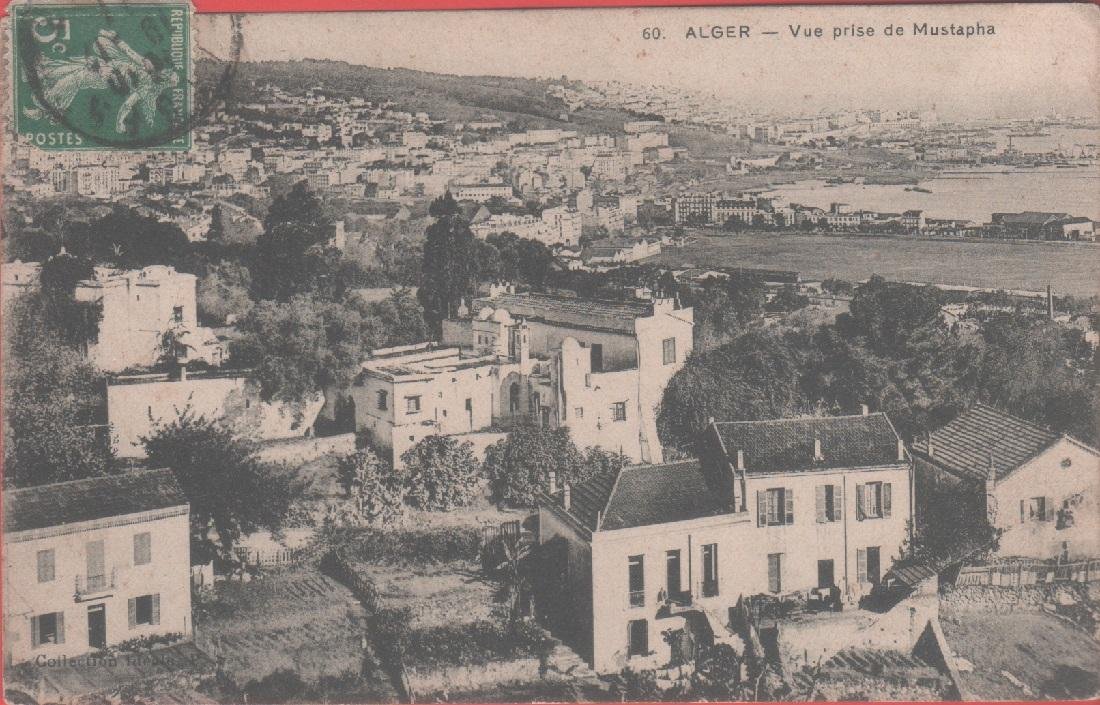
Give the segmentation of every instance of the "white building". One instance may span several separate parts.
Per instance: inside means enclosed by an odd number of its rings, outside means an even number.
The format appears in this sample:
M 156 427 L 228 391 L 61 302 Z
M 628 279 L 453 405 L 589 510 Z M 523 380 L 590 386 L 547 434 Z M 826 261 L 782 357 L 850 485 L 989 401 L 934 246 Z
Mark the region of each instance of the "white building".
M 742 597 L 761 593 L 782 594 L 836 589 L 851 603 L 876 585 L 898 556 L 907 537 L 911 508 L 911 467 L 902 443 L 884 414 L 860 416 L 710 424 L 702 460 L 628 467 L 611 477 L 597 477 L 574 487 L 552 488 L 539 505 L 539 541 L 552 563 L 544 573 L 550 583 L 535 588 L 547 598 L 546 610 L 561 617 L 555 629 L 578 646 L 599 673 L 616 672 L 625 667 L 658 668 L 670 662 L 670 644 L 662 635 L 706 623 L 716 639 L 727 632 L 728 613 Z
M 656 409 L 668 380 L 683 365 L 692 348 L 693 309 L 678 309 L 671 300 L 631 303 L 594 301 L 498 290 L 472 303 L 471 314 L 444 321 L 442 342 L 374 351 L 353 385 L 342 394 L 352 402 L 356 428 L 369 431 L 377 444 L 392 451 L 395 462 L 408 447 L 427 435 L 455 435 L 472 442 L 478 452 L 517 422 L 532 422 L 554 428 L 566 426 L 580 448 L 596 446 L 637 459 L 660 461 L 663 452 L 656 431 Z
M 192 634 L 190 578 L 190 535 L 188 502 L 170 470 L 148 470 L 7 491 L 4 495 L 4 658 L 7 665 L 35 660 L 77 656 L 104 649 L 124 641 L 156 635 L 179 634 L 186 639 Z
M 553 240 L 553 244 L 559 244 L 567 246 L 574 246 L 579 243 L 583 227 L 583 215 L 575 210 L 569 209 L 564 206 L 559 206 L 554 208 L 547 208 L 542 213 L 542 219 L 549 227 Z
M 224 352 L 206 348 L 221 348 L 217 345 L 208 345 L 210 336 L 203 334 L 196 321 L 196 275 L 178 272 L 171 266 L 154 265 L 138 270 L 115 270 L 97 267 L 95 278 L 78 282 L 74 295 L 77 301 L 100 303 L 102 313 L 97 336 L 89 343 L 87 353 L 90 361 L 104 371 L 117 372 L 132 367 L 143 367 L 155 364 L 163 352 L 162 345 L 164 334 L 170 330 L 177 331 L 182 339 L 187 331 L 204 340 L 204 344 L 192 346 L 187 355 L 192 359 L 202 359 L 217 365 L 224 356 Z
M 513 194 L 512 186 L 504 184 L 457 184 L 452 187 L 452 195 L 456 201 L 471 201 L 481 203 L 488 201 L 495 197 L 506 199 L 511 199 Z
M 942 491 L 958 493 L 1000 533 L 998 552 L 1001 556 L 1069 560 L 1100 557 L 1100 451 L 1072 437 L 1057 433 L 980 403 L 913 445 L 919 478 Z

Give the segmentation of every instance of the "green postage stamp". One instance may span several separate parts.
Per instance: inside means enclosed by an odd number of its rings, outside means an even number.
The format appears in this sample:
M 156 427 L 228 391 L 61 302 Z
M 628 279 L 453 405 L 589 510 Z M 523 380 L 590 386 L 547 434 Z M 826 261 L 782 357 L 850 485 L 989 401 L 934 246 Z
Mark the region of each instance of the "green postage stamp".
M 186 3 L 114 4 L 101 2 L 93 4 L 25 4 L 12 7 L 13 95 L 14 123 L 19 139 L 48 150 L 114 149 L 135 150 L 185 150 L 190 147 L 191 75 L 190 36 L 190 6 Z

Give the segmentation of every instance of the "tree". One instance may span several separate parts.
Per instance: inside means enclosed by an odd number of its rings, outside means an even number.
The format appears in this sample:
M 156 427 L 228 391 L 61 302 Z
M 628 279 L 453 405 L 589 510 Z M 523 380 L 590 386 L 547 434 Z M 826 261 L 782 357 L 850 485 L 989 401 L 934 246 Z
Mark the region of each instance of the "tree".
M 325 246 L 332 235 L 333 222 L 324 214 L 320 201 L 308 189 L 303 181 L 295 184 L 289 192 L 274 199 L 265 218 L 263 232 L 258 239 L 252 264 L 253 294 L 256 298 L 286 301 L 296 295 L 318 290 L 324 291 L 335 284 L 332 280 L 339 258 L 339 252 Z
M 350 384 L 360 364 L 372 348 L 383 346 L 385 338 L 382 321 L 371 313 L 368 304 L 352 299 L 343 304 L 322 300 L 312 295 L 298 295 L 286 303 L 259 301 L 238 323 L 239 338 L 232 343 L 232 355 L 242 364 L 252 367 L 254 378 L 259 382 L 263 399 L 298 402 L 330 386 L 341 388 Z
M 766 310 L 773 312 L 781 312 L 785 313 L 799 310 L 809 305 L 809 298 L 799 293 L 797 289 L 792 285 L 784 285 L 766 305 Z
M 508 280 L 524 282 L 537 289 L 544 287 L 554 261 L 553 255 L 547 246 L 541 242 L 520 237 L 510 232 L 490 235 L 486 241 L 497 250 L 500 262 L 499 276 Z
M 520 532 L 512 534 L 502 534 L 485 548 L 484 562 L 488 569 L 489 574 L 499 582 L 498 597 L 508 605 L 509 623 L 514 625 L 525 612 L 530 613 L 530 601 L 533 596 L 532 575 L 532 561 L 536 543 L 529 532 Z
M 69 252 L 79 257 L 85 257 L 98 264 L 107 264 L 126 269 L 141 268 L 155 264 L 168 265 L 184 270 L 194 270 L 190 244 L 186 235 L 179 226 L 142 215 L 130 208 L 116 204 L 110 213 L 94 221 L 77 221 L 68 223 L 65 229 L 64 245 Z
M 855 290 L 848 313 L 837 317 L 837 329 L 848 338 L 860 337 L 865 339 L 872 350 L 877 353 L 897 357 L 903 352 L 910 336 L 918 329 L 924 326 L 942 326 L 940 292 L 933 287 L 918 287 L 906 284 L 889 282 L 876 275 Z
M 246 314 L 251 308 L 253 303 L 249 295 L 251 284 L 251 274 L 245 266 L 238 262 L 223 259 L 218 264 L 208 268 L 206 274 L 199 278 L 196 292 L 198 315 L 200 320 L 221 325 L 239 318 Z
M 206 561 L 217 555 L 230 559 L 234 546 L 242 536 L 261 529 L 279 530 L 298 490 L 287 477 L 257 459 L 255 444 L 236 437 L 228 427 L 185 410 L 175 421 L 155 428 L 150 436 L 143 439 L 149 467 L 167 467 L 172 469 L 190 504 L 192 555 Z
M 486 451 L 483 474 L 489 478 L 494 501 L 523 506 L 532 506 L 536 500 L 536 493 L 546 488 L 552 471 L 559 482 L 580 482 L 591 476 L 593 469 L 586 465 L 584 457 L 573 442 L 566 427 L 551 429 L 526 424 L 512 430 L 507 437 L 490 446 Z
M 36 299 L 41 307 L 40 320 L 61 343 L 73 349 L 81 349 L 96 336 L 102 315 L 101 303 L 75 301 L 75 290 L 79 281 L 92 278 L 94 274 L 94 264 L 88 259 L 63 253 L 52 257 L 42 263 L 39 282 L 39 292 Z
M 698 699 L 712 701 L 742 701 L 748 699 L 743 691 L 741 678 L 742 660 L 729 644 L 719 643 L 703 650 L 698 659 L 696 669 L 691 678 L 692 695 Z
M 662 443 L 693 452 L 711 418 L 721 421 L 754 420 L 792 416 L 805 405 L 799 386 L 801 367 L 790 342 L 780 333 L 759 329 L 751 329 L 723 346 L 690 357 L 684 367 L 675 374 L 666 387 L 658 413 L 658 428 Z
M 29 486 L 102 475 L 110 471 L 112 455 L 101 413 L 104 404 L 102 376 L 73 348 L 63 343 L 56 324 L 46 320 L 47 309 L 40 292 L 29 292 L 7 305 L 4 318 L 3 393 L 3 424 L 4 480 L 10 486 Z
M 436 219 L 427 229 L 423 252 L 421 285 L 418 291 L 418 298 L 424 310 L 424 316 L 433 332 L 439 334 L 443 320 L 452 316 L 462 300 L 470 297 L 475 293 L 478 269 L 475 239 L 457 204 L 449 192 L 432 202 L 429 212 Z
M 479 467 L 469 442 L 460 443 L 452 436 L 432 435 L 422 439 L 402 454 L 408 502 L 414 507 L 429 511 L 448 511 L 457 507 L 469 505 L 477 496 Z
M 369 314 L 379 319 L 385 334 L 384 345 L 389 346 L 414 344 L 428 340 L 430 333 L 423 309 L 410 289 L 402 287 L 394 290 L 387 299 L 369 304 L 366 309 Z
M 339 459 L 337 466 L 337 477 L 348 498 L 354 500 L 359 513 L 368 523 L 376 525 L 386 525 L 400 518 L 404 513 L 405 490 L 401 476 L 380 460 L 375 453 L 368 449 L 362 448 Z

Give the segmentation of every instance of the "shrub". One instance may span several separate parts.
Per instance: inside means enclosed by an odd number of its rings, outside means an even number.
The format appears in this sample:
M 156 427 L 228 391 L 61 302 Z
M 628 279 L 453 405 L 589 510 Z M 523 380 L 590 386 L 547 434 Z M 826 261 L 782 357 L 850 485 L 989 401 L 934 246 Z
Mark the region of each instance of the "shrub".
M 510 432 L 506 438 L 487 448 L 483 473 L 490 478 L 493 500 L 520 506 L 530 506 L 535 504 L 537 491 L 547 487 L 550 472 L 554 472 L 560 482 L 579 482 L 592 474 L 585 458 L 572 441 L 567 428 L 548 429 L 532 426 L 522 426 Z
M 360 449 L 341 458 L 338 462 L 338 480 L 348 497 L 355 499 L 361 515 L 371 524 L 384 524 L 399 518 L 404 512 L 405 490 L 399 477 L 391 470 L 369 449 Z
M 306 692 L 306 684 L 296 672 L 288 669 L 278 669 L 258 681 L 254 680 L 245 685 L 244 691 L 250 701 L 264 704 L 283 703 L 301 696 Z
M 405 661 L 410 664 L 429 666 L 480 665 L 494 661 L 501 661 L 536 656 L 551 647 L 545 633 L 536 625 L 523 621 L 515 623 L 514 628 L 487 619 L 463 624 L 444 625 L 408 633 L 404 653 Z
M 405 467 L 405 483 L 408 501 L 415 507 L 430 511 L 446 511 L 470 504 L 477 495 L 479 466 L 472 452 L 472 444 L 465 442 L 460 444 L 452 437 L 434 435 L 424 438 L 401 456 Z
M 386 530 L 368 529 L 356 533 L 354 539 L 348 546 L 349 556 L 370 563 L 376 564 L 443 563 L 452 561 L 477 560 L 481 546 L 481 533 L 478 528 L 469 526 L 456 526 L 433 529 Z

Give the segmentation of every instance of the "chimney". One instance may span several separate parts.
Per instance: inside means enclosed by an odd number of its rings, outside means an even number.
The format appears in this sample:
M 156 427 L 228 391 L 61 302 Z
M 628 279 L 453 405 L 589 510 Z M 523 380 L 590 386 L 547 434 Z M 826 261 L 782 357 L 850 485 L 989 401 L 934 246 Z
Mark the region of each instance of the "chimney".
M 557 485 L 556 472 L 550 471 L 548 474 L 549 492 L 551 495 L 556 494 L 557 490 Z
M 929 458 L 934 457 L 934 448 L 932 434 L 929 430 L 926 434 L 926 438 L 927 454 Z
M 187 365 L 186 361 L 177 361 L 176 370 L 176 379 L 181 382 L 187 380 Z
M 744 453 L 742 449 L 738 449 L 736 452 L 736 462 L 735 469 L 740 471 L 745 469 L 744 458 Z
M 563 485 L 563 496 L 562 500 L 563 506 L 568 511 L 571 507 L 571 488 L 570 483 L 566 482 Z
M 1054 303 L 1053 298 L 1052 289 L 1049 283 L 1046 288 L 1047 314 L 1049 319 L 1052 320 L 1054 319 Z
M 906 459 L 906 453 L 904 441 L 899 437 L 897 440 L 897 459 L 900 463 Z
M 821 440 L 819 436 L 815 436 L 814 441 L 814 462 L 820 462 L 824 460 L 824 456 L 823 456 Z
M 861 416 L 865 416 L 869 415 L 869 406 L 866 404 L 861 404 Z

